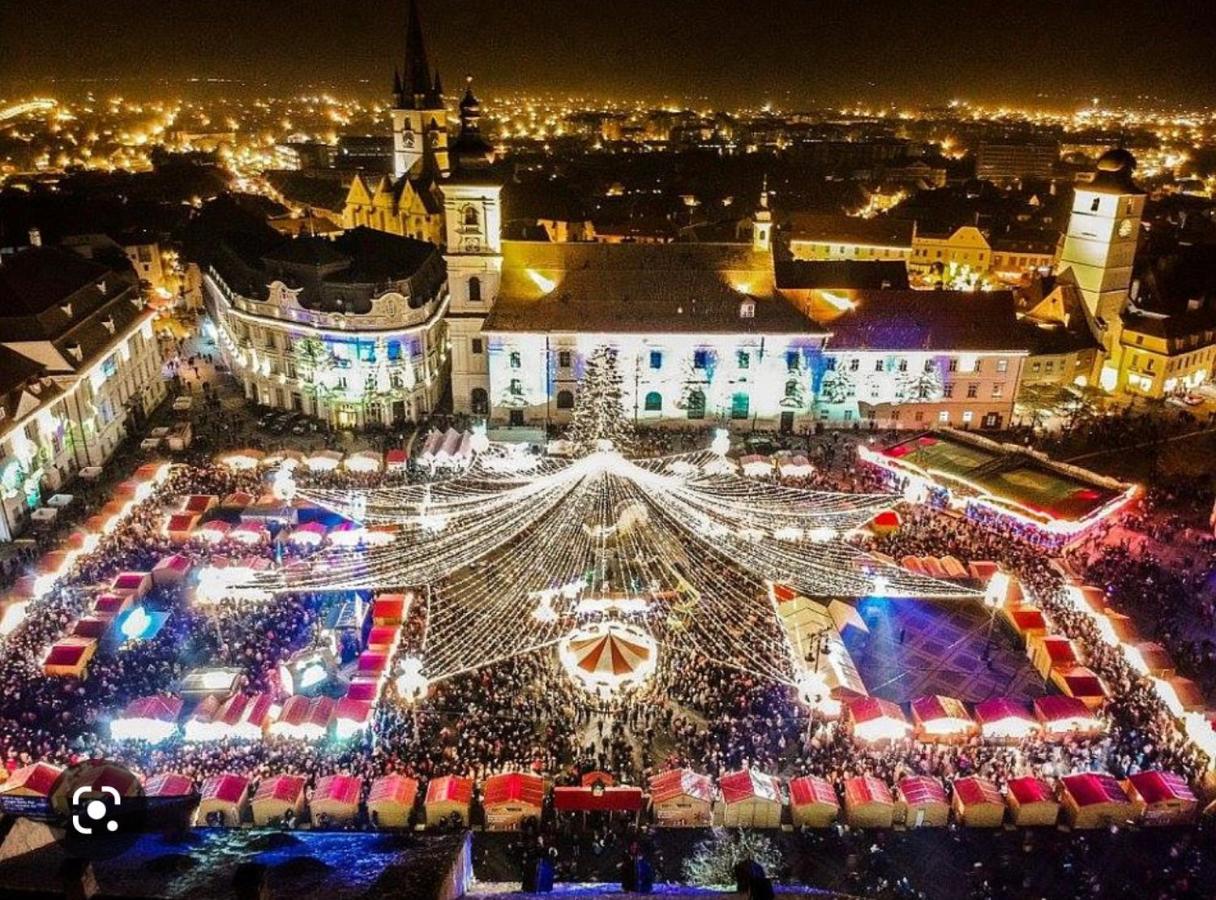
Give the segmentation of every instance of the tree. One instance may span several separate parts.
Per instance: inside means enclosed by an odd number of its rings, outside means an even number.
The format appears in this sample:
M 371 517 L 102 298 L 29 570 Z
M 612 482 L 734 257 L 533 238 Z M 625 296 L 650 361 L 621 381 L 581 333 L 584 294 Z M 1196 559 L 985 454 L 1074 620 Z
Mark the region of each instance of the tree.
M 820 403 L 834 405 L 848 402 L 854 386 L 851 376 L 841 368 L 833 368 L 825 372 L 821 381 L 818 399 Z
M 625 452 L 633 446 L 633 428 L 626 415 L 622 398 L 622 379 L 618 366 L 617 350 L 608 346 L 599 346 L 587 358 L 583 379 L 576 400 L 567 434 L 580 455 L 594 452 L 607 440 L 617 451 Z
M 757 864 L 771 877 L 775 876 L 783 865 L 782 856 L 772 840 L 761 832 L 745 829 L 741 829 L 733 834 L 717 831 L 713 837 L 698 844 L 684 865 L 684 878 L 689 884 L 705 887 L 733 886 L 736 880 L 735 868 L 738 863 L 749 860 Z

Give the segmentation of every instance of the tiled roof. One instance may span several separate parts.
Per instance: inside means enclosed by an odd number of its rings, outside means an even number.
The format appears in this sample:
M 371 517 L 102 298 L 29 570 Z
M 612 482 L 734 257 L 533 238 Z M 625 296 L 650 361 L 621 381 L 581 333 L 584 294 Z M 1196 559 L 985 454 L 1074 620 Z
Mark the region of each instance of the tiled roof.
M 1025 351 L 1027 342 L 1017 327 L 1012 294 L 1006 291 L 979 292 L 902 290 L 854 291 L 850 306 L 843 310 L 818 307 L 811 312 L 831 334 L 828 343 L 830 349 L 906 351 Z
M 802 260 L 788 260 L 775 263 L 776 286 L 780 290 L 828 289 L 909 289 L 906 263 L 898 260 L 887 261 L 833 260 L 816 261 Z

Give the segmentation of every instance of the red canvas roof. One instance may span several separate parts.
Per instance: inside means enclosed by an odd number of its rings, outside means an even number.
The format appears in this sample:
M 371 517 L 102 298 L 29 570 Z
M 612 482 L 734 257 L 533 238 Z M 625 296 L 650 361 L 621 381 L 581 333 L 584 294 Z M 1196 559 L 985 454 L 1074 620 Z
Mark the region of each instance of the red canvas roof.
M 388 665 L 388 659 L 386 654 L 367 651 L 359 655 L 357 663 L 357 671 L 361 674 L 377 674 L 384 671 Z
M 113 620 L 108 618 L 102 618 L 91 616 L 86 616 L 76 621 L 70 636 L 94 640 L 99 640 L 107 631 Z
M 660 773 L 652 777 L 650 781 L 651 802 L 657 804 L 670 801 L 678 797 L 685 796 L 710 803 L 713 798 L 713 788 L 711 779 L 707 776 L 687 769 L 675 769 Z
M 910 776 L 901 779 L 898 785 L 900 797 L 910 806 L 921 806 L 933 803 L 947 803 L 947 796 L 944 788 L 940 780 L 929 776 Z
M 207 511 L 213 504 L 218 503 L 218 496 L 197 494 L 189 496 L 183 504 L 182 509 L 185 512 L 202 514 Z
M 375 626 L 370 630 L 367 641 L 367 646 L 371 648 L 390 647 L 397 639 L 400 630 L 400 626 L 390 625 L 383 625 L 381 626 Z
M 1009 615 L 1016 628 L 1021 631 L 1036 630 L 1045 630 L 1048 625 L 1042 611 L 1036 607 L 1026 606 L 1020 606 L 1010 610 Z
M 1033 700 L 1037 716 L 1044 722 L 1056 722 L 1082 718 L 1088 719 L 1094 716 L 1085 703 L 1076 697 L 1071 697 L 1063 695 L 1046 695 Z
M 361 780 L 351 775 L 334 774 L 320 778 L 316 783 L 312 799 L 314 803 L 320 800 L 327 800 L 344 804 L 351 807 L 357 807 L 362 785 Z
M 719 778 L 719 786 L 724 801 L 727 805 L 750 800 L 781 801 L 780 782 L 773 776 L 754 770 L 741 770 L 736 772 L 728 773 Z
M 10 792 L 19 789 L 48 797 L 63 770 L 50 764 L 40 762 L 15 770 L 9 778 L 0 788 L 4 792 Z
M 129 602 L 127 598 L 115 594 L 105 593 L 98 596 L 95 600 L 93 606 L 94 613 L 101 616 L 117 616 Z
M 277 722 L 293 726 L 300 726 L 305 720 L 312 702 L 311 698 L 301 695 L 293 695 L 286 700 L 282 706 Z
M 212 721 L 219 721 L 229 726 L 235 726 L 242 721 L 246 708 L 250 704 L 251 696 L 238 693 L 232 695 L 226 699 L 212 717 Z
M 384 594 L 376 598 L 373 605 L 373 618 L 380 619 L 402 619 L 404 611 L 406 599 L 404 594 Z
M 1106 692 L 1098 675 L 1088 668 L 1083 666 L 1073 666 L 1059 672 L 1059 676 L 1066 682 L 1068 688 L 1075 697 L 1101 697 L 1106 696 Z
M 1015 798 L 1018 803 L 1022 805 L 1039 802 L 1054 801 L 1055 795 L 1050 785 L 1044 780 L 1034 776 L 1024 776 L 1011 779 L 1007 782 L 1008 793 Z
M 412 806 L 417 794 L 418 784 L 416 780 L 400 774 L 392 774 L 381 777 L 373 782 L 368 795 L 368 803 L 390 801 L 395 802 L 407 807 Z
M 79 639 L 69 642 L 65 641 L 53 645 L 49 651 L 44 661 L 44 665 L 63 666 L 76 665 L 81 659 L 85 651 L 87 644 L 92 642 Z
M 305 721 L 309 724 L 322 728 L 327 727 L 333 716 L 338 701 L 326 696 L 320 696 L 313 699 L 308 706 Z
M 1173 773 L 1156 770 L 1139 773 L 1129 776 L 1129 781 L 1144 802 L 1150 804 L 1179 800 L 1189 802 L 1197 802 L 1197 798 L 1186 781 L 1180 776 Z
M 149 778 L 144 785 L 144 792 L 146 797 L 178 797 L 191 795 L 194 791 L 194 785 L 192 780 L 186 776 L 176 773 L 163 773 Z
M 782 584 L 775 584 L 773 587 L 774 596 L 779 603 L 789 602 L 794 600 L 798 596 L 796 591 L 792 587 Z
M 355 681 L 349 685 L 344 699 L 363 702 L 371 702 L 375 700 L 377 693 L 377 685 L 375 681 Z
M 998 789 L 992 782 L 979 776 L 969 776 L 954 781 L 952 786 L 955 794 L 965 806 L 974 806 L 986 804 L 1004 806 L 1004 802 Z
M 887 804 L 893 804 L 893 798 L 890 788 L 886 783 L 871 775 L 849 777 L 845 782 L 845 797 L 848 804 L 852 806 L 873 802 Z
M 641 809 L 643 793 L 640 787 L 616 786 L 606 787 L 598 793 L 590 786 L 566 786 L 553 788 L 554 808 L 560 811 L 590 811 L 635 812 Z
M 123 572 L 116 576 L 112 583 L 112 589 L 120 591 L 129 590 L 139 590 L 145 583 L 150 573 L 142 572 Z
M 1064 636 L 1058 635 L 1052 635 L 1044 638 L 1043 642 L 1044 650 L 1053 664 L 1064 664 L 1079 661 L 1076 652 L 1071 640 Z
M 1009 698 L 990 698 L 976 704 L 974 709 L 975 717 L 982 723 L 991 723 L 1013 718 L 1034 722 L 1035 720 L 1023 702 Z
M 482 785 L 483 803 L 486 808 L 511 803 L 522 803 L 538 808 L 542 807 L 544 794 L 544 781 L 540 776 L 522 773 L 509 773 L 489 777 Z
M 462 804 L 467 804 L 471 801 L 473 790 L 473 784 L 472 780 L 455 776 L 443 776 L 432 780 L 428 783 L 425 801 L 426 803 L 451 802 Z
M 277 775 L 260 782 L 254 797 L 254 802 L 272 799 L 288 803 L 295 803 L 304 791 L 305 781 L 303 777 L 295 775 Z
M 959 699 L 937 695 L 932 695 L 915 699 L 910 703 L 915 718 L 923 722 L 929 722 L 947 719 L 958 719 L 970 721 L 971 717 L 963 703 Z
M 791 805 L 795 807 L 822 803 L 838 807 L 839 801 L 835 791 L 827 780 L 816 776 L 804 776 L 790 780 L 789 786 Z
M 1124 803 L 1128 800 L 1126 793 L 1117 780 L 1107 773 L 1089 772 L 1065 776 L 1061 779 L 1066 789 L 1080 807 L 1109 802 Z
M 123 711 L 123 718 L 132 719 L 137 718 L 168 722 L 176 721 L 182 712 L 183 702 L 180 697 L 169 695 L 154 695 L 133 699 Z
M 207 777 L 203 784 L 201 793 L 203 800 L 217 800 L 221 802 L 232 803 L 238 803 L 249 785 L 249 779 L 239 775 L 227 773 Z
M 334 718 L 347 720 L 358 723 L 365 722 L 369 718 L 371 710 L 371 702 L 357 700 L 349 696 L 340 699 L 335 705 L 333 714 Z
M 882 718 L 894 719 L 900 722 L 906 722 L 906 718 L 898 705 L 893 702 L 870 696 L 865 696 L 848 701 L 847 706 L 850 715 L 855 723 L 863 723 Z

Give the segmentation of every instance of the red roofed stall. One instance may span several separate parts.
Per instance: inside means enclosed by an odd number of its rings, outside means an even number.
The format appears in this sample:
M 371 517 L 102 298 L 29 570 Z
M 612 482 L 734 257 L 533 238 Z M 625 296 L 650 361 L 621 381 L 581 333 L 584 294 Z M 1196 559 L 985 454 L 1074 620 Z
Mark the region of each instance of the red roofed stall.
M 890 828 L 893 824 L 895 804 L 890 788 L 882 780 L 870 775 L 862 775 L 846 779 L 844 787 L 844 796 L 845 818 L 848 825 L 861 828 Z
M 952 784 L 953 794 L 951 804 L 957 821 L 966 827 L 997 828 L 1003 824 L 1006 810 L 1005 800 L 993 782 L 980 776 L 970 776 L 954 780 Z
M 1060 805 L 1050 785 L 1042 779 L 1032 776 L 1024 776 L 1010 779 L 1007 785 L 1006 803 L 1010 810 L 1012 823 L 1020 827 L 1043 826 L 1056 826 L 1059 816 Z
M 1075 735 L 1092 736 L 1102 733 L 1105 729 L 1102 721 L 1094 716 L 1089 706 L 1080 699 L 1063 695 L 1046 695 L 1033 700 L 1035 714 L 1046 737 L 1060 739 Z
M 712 824 L 713 785 L 709 777 L 686 769 L 673 769 L 653 776 L 650 781 L 650 802 L 656 825 L 660 827 L 706 827 Z
M 911 728 L 899 706 L 889 701 L 867 695 L 847 701 L 846 707 L 854 739 L 868 743 L 899 739 L 906 737 Z
M 1113 824 L 1122 825 L 1135 820 L 1138 811 L 1120 783 L 1110 774 L 1103 772 L 1087 772 L 1064 776 L 1061 780 L 1060 800 L 1066 820 L 1075 829 L 1105 828 Z
M 357 817 L 362 784 L 361 780 L 351 775 L 335 774 L 322 777 L 316 783 L 314 791 L 309 802 L 310 818 L 314 828 L 353 823 Z
M 723 809 L 723 824 L 727 827 L 776 828 L 780 826 L 782 809 L 784 805 L 780 781 L 774 776 L 754 770 L 747 769 L 725 774 L 719 780 Z
M 418 790 L 418 781 L 400 774 L 391 774 L 381 777 L 372 783 L 367 799 L 368 813 L 374 825 L 381 828 L 405 828 L 409 826 Z
M 974 709 L 975 718 L 979 723 L 982 736 L 990 740 L 1020 740 L 1039 730 L 1039 724 L 1023 702 L 1009 698 L 991 698 L 977 703 Z
M 1125 782 L 1127 792 L 1137 811 L 1141 824 L 1148 826 L 1168 826 L 1194 823 L 1198 813 L 1198 799 L 1184 778 L 1173 773 L 1157 770 L 1132 774 Z
M 374 625 L 401 625 L 408 610 L 407 597 L 403 594 L 382 594 L 374 600 L 372 612 Z
M 284 820 L 289 814 L 297 819 L 303 811 L 305 780 L 301 775 L 277 775 L 261 781 L 251 803 L 254 822 L 257 826 L 275 825 Z
M 434 825 L 451 816 L 456 816 L 467 827 L 469 820 L 469 808 L 473 793 L 473 783 L 470 779 L 454 776 L 443 776 L 431 779 L 428 784 L 424 802 L 427 825 Z
M 1084 666 L 1077 665 L 1065 668 L 1056 668 L 1051 671 L 1051 681 L 1065 695 L 1080 700 L 1090 709 L 1096 709 L 1105 703 L 1110 694 L 1101 678 L 1090 669 Z
M 200 793 L 201 797 L 196 819 L 199 825 L 209 824 L 213 815 L 217 824 L 225 826 L 235 826 L 240 824 L 248 807 L 249 795 L 249 779 L 236 774 L 227 773 L 208 777 L 204 782 Z
M 930 776 L 916 775 L 903 778 L 898 783 L 896 793 L 900 807 L 896 812 L 895 819 L 902 819 L 906 827 L 945 827 L 949 820 L 950 804 L 944 787 L 939 779 Z
M 789 784 L 791 814 L 793 825 L 816 828 L 827 828 L 837 820 L 840 810 L 840 802 L 833 787 L 827 780 L 817 776 L 809 775 L 792 779 Z
M 517 772 L 491 776 L 482 784 L 482 805 L 485 812 L 487 830 L 496 831 L 518 830 L 524 821 L 530 818 L 539 819 L 543 808 L 545 789 L 544 779 L 537 775 Z
M 575 786 L 560 786 L 553 789 L 554 808 L 559 812 L 576 813 L 597 812 L 639 814 L 643 803 L 644 795 L 641 787 L 631 786 L 618 786 L 606 783 Z
M 926 742 L 937 742 L 963 739 L 976 728 L 974 721 L 962 702 L 954 698 L 936 695 L 914 699 L 911 704 L 914 733 L 917 739 Z

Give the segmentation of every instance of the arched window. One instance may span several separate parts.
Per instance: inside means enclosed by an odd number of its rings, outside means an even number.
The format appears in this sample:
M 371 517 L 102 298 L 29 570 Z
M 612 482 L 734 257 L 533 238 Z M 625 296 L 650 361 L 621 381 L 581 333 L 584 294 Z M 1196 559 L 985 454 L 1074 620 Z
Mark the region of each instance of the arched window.
M 471 277 L 468 283 L 468 292 L 469 302 L 478 303 L 482 301 L 481 284 L 479 277 Z
M 794 380 L 789 380 L 785 386 L 785 398 L 793 398 L 797 396 L 799 392 L 799 386 L 798 382 Z
M 572 392 L 568 390 L 562 390 L 558 392 L 556 400 L 558 409 L 565 410 L 574 408 L 574 396 Z
M 471 406 L 473 414 L 478 415 L 484 415 L 488 414 L 488 395 L 485 389 L 479 387 L 473 389 L 471 393 Z
M 463 214 L 464 226 L 476 228 L 480 225 L 480 220 L 479 213 L 476 207 L 470 205 L 465 207 Z
M 747 394 L 743 393 L 736 393 L 732 396 L 731 407 L 731 419 L 746 419 L 749 414 L 749 398 Z
M 705 396 L 703 392 L 699 390 L 694 390 L 689 394 L 687 406 L 688 419 L 703 419 L 705 415 Z
M 650 412 L 654 412 L 661 411 L 662 407 L 662 397 L 660 393 L 651 391 L 646 394 L 644 404 L 645 411 Z

